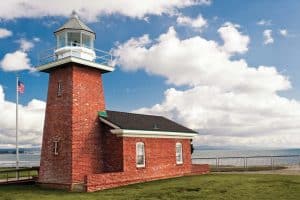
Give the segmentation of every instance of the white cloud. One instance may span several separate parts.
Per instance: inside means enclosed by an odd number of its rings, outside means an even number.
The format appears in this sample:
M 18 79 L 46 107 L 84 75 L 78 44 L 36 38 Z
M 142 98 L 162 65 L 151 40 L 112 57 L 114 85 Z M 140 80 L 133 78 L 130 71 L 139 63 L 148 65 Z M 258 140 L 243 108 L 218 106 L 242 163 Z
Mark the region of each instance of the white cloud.
M 118 46 L 113 53 L 117 58 L 116 62 L 121 65 L 124 70 L 131 70 L 144 69 L 148 72 L 166 77 L 168 82 L 177 85 L 188 85 L 192 86 L 199 85 L 216 85 L 226 89 L 233 89 L 237 91 L 247 91 L 258 90 L 264 92 L 273 92 L 279 90 L 286 89 L 290 87 L 289 81 L 278 73 L 274 67 L 268 67 L 260 66 L 256 68 L 249 67 L 244 60 L 230 60 L 231 54 L 216 42 L 211 40 L 207 40 L 199 36 L 194 37 L 183 40 L 179 39 L 174 28 L 170 27 L 167 33 L 162 34 L 155 42 L 149 39 L 148 34 L 136 39 L 132 38 L 125 43 Z M 270 80 L 263 84 L 260 83 L 266 79 Z M 230 76 L 224 76 L 224 73 L 230 74 Z
M 3 38 L 4 38 L 8 37 L 12 35 L 12 32 L 9 30 L 2 28 L 0 28 L 0 39 Z
M 39 100 L 33 99 L 27 105 L 23 106 L 24 105 L 19 105 L 19 137 L 20 145 L 28 147 L 33 146 L 37 146 L 41 144 L 41 139 L 43 127 L 44 120 L 45 106 L 46 106 L 45 102 Z M 16 117 L 15 112 L 15 102 L 6 101 L 4 91 L 2 85 L 0 85 L 0 111 L 1 109 L 0 116 L 1 120 L 0 121 L 0 146 L 14 147 L 15 143 L 15 121 Z
M 19 40 L 16 41 L 20 44 L 20 49 L 25 52 L 28 51 L 34 47 L 34 43 L 30 41 L 23 38 Z
M 256 67 L 250 67 L 244 59 L 233 59 L 233 54 L 215 41 L 196 36 L 182 40 L 178 38 L 175 30 L 172 26 L 167 32 L 152 41 L 147 34 L 139 38 L 133 38 L 124 43 L 117 46 L 113 51 L 116 58 L 115 62 L 124 70 L 137 70 L 142 69 L 149 73 L 165 77 L 168 82 L 177 86 L 189 85 L 189 89 L 181 90 L 174 88 L 166 89 L 163 101 L 151 107 L 138 109 L 137 112 L 164 115 L 184 124 L 189 127 L 199 131 L 201 135 L 196 138 L 197 144 L 214 145 L 277 147 L 300 147 L 300 127 L 299 123 L 300 117 L 300 102 L 279 96 L 276 92 L 291 89 L 291 84 L 288 79 L 277 71 L 275 67 L 260 66 Z M 229 28 L 237 28 L 235 25 Z M 240 36 L 244 36 L 239 32 Z
M 223 49 L 229 53 L 246 53 L 244 52 L 248 51 L 248 45 L 250 41 L 250 40 L 249 36 L 245 35 L 244 35 L 237 29 L 240 28 L 239 25 L 236 25 L 229 22 L 226 22 L 222 27 L 218 29 L 218 33 L 219 33 L 224 42 Z
M 18 50 L 12 53 L 7 53 L 1 61 L 0 63 L 0 67 L 5 71 L 11 71 L 28 70 L 32 70 L 30 62 L 30 60 L 27 53 L 23 51 Z
M 20 39 L 16 41 L 16 42 L 20 44 L 19 50 L 16 51 L 12 53 L 7 53 L 0 62 L 0 69 L 1 67 L 3 71 L 14 71 L 27 70 L 34 71 L 36 70 L 32 67 L 31 66 L 30 59 L 27 52 L 31 50 L 34 46 L 34 44 L 33 42 L 23 38 Z M 33 40 L 34 42 L 38 42 L 37 38 L 34 38 Z
M 40 42 L 40 38 L 36 37 L 34 37 L 33 40 L 35 42 Z
M 209 0 L 180 0 L 164 1 L 142 0 L 144 1 L 136 0 L 119 1 L 105 0 L 100 1 L 92 0 L 83 1 L 81 0 L 74 0 L 70 2 L 58 0 L 47 1 L 33 0 L 13 0 L 9 1 L 3 2 L 0 5 L 0 19 L 12 19 L 26 17 L 62 16 L 69 16 L 72 10 L 74 9 L 79 12 L 80 16 L 89 21 L 96 21 L 98 16 L 104 15 L 119 14 L 135 18 L 143 19 L 147 15 L 160 15 L 165 13 L 172 14 L 178 9 L 188 7 L 195 5 L 207 5 L 212 2 Z
M 272 30 L 268 29 L 266 31 L 265 29 L 263 33 L 264 41 L 265 46 L 266 45 L 274 43 L 274 40 L 272 36 Z
M 259 21 L 258 20 L 257 25 L 264 26 L 269 26 L 273 23 L 272 22 L 271 20 L 267 20 L 263 19 Z
M 287 37 L 288 36 L 288 32 L 287 29 L 280 29 L 279 32 L 279 34 L 283 36 L 283 37 Z
M 178 16 L 176 21 L 177 21 L 178 24 L 184 26 L 188 26 L 198 30 L 199 31 L 200 31 L 205 27 L 207 26 L 207 21 L 201 16 L 203 15 L 198 15 L 198 17 L 194 19 L 189 17 L 180 15 L 181 16 Z

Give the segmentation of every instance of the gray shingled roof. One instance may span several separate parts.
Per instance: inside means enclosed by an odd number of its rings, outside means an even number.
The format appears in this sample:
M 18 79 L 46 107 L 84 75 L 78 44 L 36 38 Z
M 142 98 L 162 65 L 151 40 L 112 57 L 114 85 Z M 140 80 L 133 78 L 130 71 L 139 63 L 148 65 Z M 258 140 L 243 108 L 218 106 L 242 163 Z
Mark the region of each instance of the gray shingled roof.
M 107 116 L 99 116 L 102 118 L 121 128 L 122 129 L 135 130 L 156 131 L 181 132 L 184 133 L 198 133 L 194 131 L 181 125 L 162 116 L 149 115 L 130 113 L 116 111 L 112 111 L 108 110 L 106 112 Z
M 54 33 L 58 32 L 65 29 L 82 30 L 84 30 L 92 33 L 95 34 L 93 30 L 92 30 L 86 25 L 81 21 L 75 12 L 73 12 L 71 17 L 64 25 L 57 29 Z

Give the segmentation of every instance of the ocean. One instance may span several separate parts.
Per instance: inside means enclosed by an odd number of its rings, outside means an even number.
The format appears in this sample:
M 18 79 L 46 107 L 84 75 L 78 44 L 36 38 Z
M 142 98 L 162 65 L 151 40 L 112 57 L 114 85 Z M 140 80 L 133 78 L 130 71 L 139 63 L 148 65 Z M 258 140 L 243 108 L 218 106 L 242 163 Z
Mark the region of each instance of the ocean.
M 252 158 L 247 158 L 248 166 L 255 165 L 270 165 L 272 161 L 275 164 L 289 165 L 300 164 L 300 154 L 300 149 L 294 149 L 256 150 L 237 150 L 239 149 L 231 150 L 226 149 L 224 150 L 204 150 L 196 149 L 192 155 L 193 163 L 202 163 L 214 165 L 216 164 L 216 158 L 219 158 L 220 165 L 226 165 L 243 166 L 244 162 L 244 157 L 254 157 Z M 40 152 L 35 150 L 33 151 L 28 151 L 19 154 L 20 162 L 20 166 L 32 167 L 33 166 L 39 166 L 40 158 Z M 11 167 L 15 166 L 16 154 L 10 153 L 0 153 L 0 167 Z M 262 156 L 292 156 L 295 155 L 299 155 L 294 157 L 279 157 L 271 158 Z M 221 158 L 223 157 L 241 157 L 239 158 Z M 200 157 L 202 159 L 196 159 Z
M 40 152 L 28 152 L 26 153 L 21 153 L 19 154 L 20 166 L 23 167 L 30 167 L 39 166 L 40 160 Z M 1 153 L 0 156 L 0 167 L 14 167 L 16 163 L 16 154 L 10 153 Z

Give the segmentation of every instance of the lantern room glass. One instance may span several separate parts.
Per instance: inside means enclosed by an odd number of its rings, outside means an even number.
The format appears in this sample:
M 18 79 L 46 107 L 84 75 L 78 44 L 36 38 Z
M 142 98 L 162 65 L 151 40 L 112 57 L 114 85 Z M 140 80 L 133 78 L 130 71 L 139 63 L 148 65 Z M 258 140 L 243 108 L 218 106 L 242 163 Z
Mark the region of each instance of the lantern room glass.
M 67 32 L 67 46 L 81 46 L 80 43 L 81 45 L 80 36 L 80 32 Z
M 93 49 L 93 43 L 94 37 L 90 34 L 85 33 L 81 32 L 68 31 L 66 32 L 62 32 L 57 34 L 57 48 L 61 48 L 67 46 L 77 46 Z
M 57 36 L 57 48 L 60 48 L 66 46 L 66 35 L 64 31 L 63 33 L 59 33 Z

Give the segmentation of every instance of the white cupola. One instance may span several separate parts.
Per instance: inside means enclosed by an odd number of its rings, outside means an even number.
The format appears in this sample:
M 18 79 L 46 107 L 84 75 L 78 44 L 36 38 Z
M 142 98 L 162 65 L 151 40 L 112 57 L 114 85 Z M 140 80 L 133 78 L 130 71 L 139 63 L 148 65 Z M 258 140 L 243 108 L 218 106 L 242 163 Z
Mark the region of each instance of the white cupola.
M 54 51 L 57 60 L 62 59 L 68 57 L 77 57 L 85 60 L 92 61 L 96 60 L 96 54 L 94 48 L 94 42 L 96 35 L 90 28 L 81 21 L 75 11 L 73 11 L 71 16 L 69 20 L 62 26 L 54 32 L 57 42 L 56 48 L 55 53 Z
M 73 11 L 70 18 L 64 25 L 57 29 L 54 33 L 56 37 L 56 47 L 49 49 L 39 52 L 38 57 L 38 64 L 36 67 L 38 71 L 50 72 L 56 68 L 61 67 L 65 64 L 70 63 L 76 63 L 82 66 L 95 68 L 101 70 L 101 73 L 104 73 L 114 71 L 113 61 L 111 53 L 106 51 L 94 48 L 94 44 L 96 36 L 95 32 L 92 30 L 80 20 L 75 11 Z

